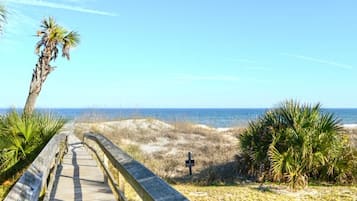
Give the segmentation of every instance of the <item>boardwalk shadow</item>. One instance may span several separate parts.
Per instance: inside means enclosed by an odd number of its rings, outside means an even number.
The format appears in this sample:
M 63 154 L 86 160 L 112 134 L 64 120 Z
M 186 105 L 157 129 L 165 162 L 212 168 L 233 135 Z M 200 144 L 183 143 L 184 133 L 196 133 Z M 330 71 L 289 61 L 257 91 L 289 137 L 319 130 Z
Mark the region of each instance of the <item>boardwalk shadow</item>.
M 76 200 L 82 200 L 82 190 L 80 181 L 79 176 L 79 166 L 77 160 L 77 154 L 74 150 L 80 148 L 80 146 L 75 147 L 74 145 L 78 144 L 83 145 L 80 143 L 74 143 L 69 145 L 73 146 L 72 151 L 71 149 L 72 155 L 72 164 L 74 168 L 73 175 L 74 193 L 75 197 L 73 198 Z
M 77 159 L 77 154 L 75 150 L 80 148 L 82 147 L 82 143 L 72 143 L 68 145 L 71 146 L 70 150 L 72 154 L 72 161 L 71 161 L 74 169 L 73 170 L 73 176 L 71 177 L 73 181 L 74 189 L 74 200 L 81 200 L 83 199 L 82 190 L 81 184 L 79 176 L 80 173 L 79 166 Z M 55 196 L 58 190 L 58 184 L 60 179 L 58 178 L 63 177 L 67 177 L 60 174 L 62 174 L 63 166 L 61 163 L 57 169 L 56 176 L 56 178 L 54 182 L 52 190 L 50 194 L 50 200 L 59 201 L 61 201 L 59 199 L 55 199 Z M 79 145 L 80 146 L 75 146 L 75 145 Z
M 60 164 L 57 169 L 56 173 L 55 178 L 51 192 L 49 197 L 51 198 L 49 200 L 59 201 L 61 200 L 55 199 L 55 196 L 58 188 L 59 178 L 62 172 L 63 167 L 62 164 Z

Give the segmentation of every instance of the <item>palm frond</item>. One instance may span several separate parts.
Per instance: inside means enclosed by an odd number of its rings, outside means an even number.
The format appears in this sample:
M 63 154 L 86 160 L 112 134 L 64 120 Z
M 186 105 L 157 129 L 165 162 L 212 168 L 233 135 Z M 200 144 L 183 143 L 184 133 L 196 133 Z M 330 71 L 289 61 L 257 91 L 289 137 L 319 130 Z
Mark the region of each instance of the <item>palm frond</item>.
M 67 58 L 69 61 L 70 57 L 70 56 L 69 52 L 70 48 L 75 47 L 79 44 L 80 40 L 80 37 L 78 33 L 72 31 L 66 35 L 63 39 L 63 45 L 62 52 L 62 56 Z
M 5 16 L 7 16 L 7 12 L 4 6 L 2 5 L 0 5 L 0 33 L 4 32 L 3 31 L 3 27 L 6 22 L 7 17 Z
M 54 60 L 58 57 L 59 47 L 63 48 L 62 49 L 62 56 L 69 60 L 70 56 L 69 52 L 71 48 L 75 47 L 79 44 L 80 38 L 78 33 L 74 31 L 68 31 L 63 27 L 57 24 L 53 17 L 43 19 L 41 26 L 42 29 L 37 32 L 37 36 L 41 37 L 40 41 L 36 45 L 35 50 L 36 54 L 39 54 L 41 50 L 45 49 L 50 50 L 50 60 Z
M 297 101 L 292 100 L 281 103 L 278 107 L 268 111 L 256 121 L 250 122 L 248 127 L 240 137 L 240 143 L 243 153 L 251 155 L 252 165 L 264 164 L 270 168 L 273 178 L 279 180 L 286 177 L 292 188 L 297 188 L 303 185 L 307 185 L 308 176 L 312 176 L 316 179 L 322 179 L 338 181 L 342 181 L 353 180 L 353 167 L 357 167 L 356 157 L 352 157 L 351 150 L 349 143 L 344 141 L 340 124 L 340 120 L 334 117 L 334 115 L 323 112 L 319 103 L 314 105 L 306 104 L 301 104 Z
M 50 114 L 36 114 L 22 116 L 14 110 L 2 116 L 0 114 L 0 172 L 1 172 L 11 167 L 11 166 L 24 159 L 40 146 L 42 146 L 50 140 L 52 136 L 56 134 L 62 127 L 66 121 L 64 119 Z
M 51 29 L 57 26 L 57 24 L 54 18 L 53 17 L 50 17 L 43 19 L 41 23 L 40 27 L 46 30 Z
M 278 180 L 278 181 L 283 177 L 284 171 L 284 156 L 281 154 L 279 152 L 272 144 L 269 148 L 268 154 L 272 163 L 271 168 L 274 175 L 274 180 Z

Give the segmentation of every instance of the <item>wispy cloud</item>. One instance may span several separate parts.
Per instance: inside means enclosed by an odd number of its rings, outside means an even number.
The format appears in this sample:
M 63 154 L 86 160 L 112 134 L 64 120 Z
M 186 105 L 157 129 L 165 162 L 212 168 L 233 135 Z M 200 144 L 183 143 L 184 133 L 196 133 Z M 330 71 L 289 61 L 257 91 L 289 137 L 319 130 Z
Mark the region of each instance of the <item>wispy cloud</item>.
M 69 5 L 65 4 L 50 2 L 51 1 L 35 0 L 7 0 L 7 2 L 12 3 L 26 5 L 51 8 L 67 10 L 85 13 L 96 14 L 96 15 L 113 16 L 117 16 L 117 14 L 115 13 L 108 12 L 92 9 L 90 9 L 82 7 Z
M 18 49 L 23 47 L 23 40 L 26 38 L 33 37 L 33 35 L 31 31 L 28 30 L 35 30 L 38 22 L 36 20 L 22 12 L 11 7 L 7 7 L 8 14 L 7 17 L 7 23 L 4 30 L 5 34 L 2 37 L 0 41 L 1 47 L 0 49 L 4 49 L 10 51 Z
M 11 8 L 7 8 L 9 11 L 8 19 L 8 23 L 5 28 L 12 34 L 22 34 L 24 33 L 19 33 L 17 29 L 20 28 L 26 28 L 23 26 L 34 28 L 37 26 L 38 21 L 22 12 L 18 10 Z
M 224 58 L 224 60 L 237 62 L 241 63 L 250 64 L 257 64 L 260 63 L 254 60 L 242 58 Z
M 230 58 L 226 57 L 228 58 L 222 58 L 226 61 L 237 63 L 237 67 L 239 67 L 241 69 L 253 71 L 259 71 L 263 70 L 265 71 L 272 70 L 264 65 L 266 64 L 262 64 L 261 62 L 255 60 L 243 58 Z
M 301 55 L 285 53 L 281 53 L 281 55 L 292 57 L 303 60 L 307 61 L 311 61 L 317 63 L 324 64 L 335 67 L 342 69 L 353 69 L 353 66 L 348 64 L 345 64 L 334 61 L 328 60 L 317 58 Z
M 175 78 L 181 80 L 198 81 L 238 81 L 239 79 L 239 77 L 235 76 L 217 75 L 210 76 L 194 75 L 180 75 Z

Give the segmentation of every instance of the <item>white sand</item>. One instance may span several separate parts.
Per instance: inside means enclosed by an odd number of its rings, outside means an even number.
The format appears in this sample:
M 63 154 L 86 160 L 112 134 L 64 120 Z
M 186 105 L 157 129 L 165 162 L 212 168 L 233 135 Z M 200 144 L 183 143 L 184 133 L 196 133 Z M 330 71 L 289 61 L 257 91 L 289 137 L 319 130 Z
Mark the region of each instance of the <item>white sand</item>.
M 170 130 L 174 129 L 174 126 L 159 120 L 153 119 L 129 119 L 125 120 L 109 121 L 104 122 L 86 123 L 78 123 L 81 125 L 85 127 L 86 126 L 93 126 L 95 125 L 98 129 L 110 132 L 110 131 L 114 131 L 116 129 L 127 129 L 131 131 L 148 130 L 157 130 L 155 131 L 162 130 Z M 226 132 L 232 130 L 234 130 L 235 129 L 230 127 L 220 128 L 216 128 L 203 124 L 193 124 L 192 127 L 200 129 L 209 130 L 220 132 Z M 357 123 L 356 126 L 357 128 Z
M 219 132 L 226 132 L 234 129 L 232 128 L 229 127 L 225 128 L 217 128 L 216 130 Z
M 104 122 L 86 123 L 77 123 L 83 126 L 95 126 L 99 129 L 105 130 L 108 131 L 116 129 L 140 130 L 149 130 L 147 129 L 156 130 L 169 130 L 174 128 L 173 126 L 164 122 L 158 120 L 150 119 L 127 119 L 129 120 L 108 121 Z
M 357 128 L 357 124 L 343 124 L 343 127 L 346 128 Z
M 210 130 L 215 129 L 204 124 L 193 124 L 192 127 L 200 129 Z
M 227 127 L 217 128 L 211 127 L 207 125 L 203 124 L 196 124 L 194 125 L 193 126 L 193 127 L 198 128 L 209 130 L 213 130 L 219 132 L 225 132 L 235 129 L 231 127 Z

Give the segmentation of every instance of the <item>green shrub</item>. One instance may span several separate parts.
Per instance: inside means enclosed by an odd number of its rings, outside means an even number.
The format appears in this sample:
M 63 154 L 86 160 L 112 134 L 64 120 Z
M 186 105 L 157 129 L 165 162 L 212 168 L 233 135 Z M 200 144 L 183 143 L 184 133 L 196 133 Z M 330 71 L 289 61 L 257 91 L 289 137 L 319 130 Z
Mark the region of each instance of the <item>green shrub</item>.
M 240 136 L 240 143 L 243 154 L 243 158 L 249 158 L 248 174 L 258 177 L 264 177 L 271 180 L 288 182 L 292 189 L 296 189 L 307 186 L 309 177 L 318 180 L 346 183 L 355 181 L 356 176 L 353 172 L 356 167 L 355 160 L 356 156 L 342 132 L 343 131 L 339 120 L 332 115 L 321 111 L 321 106 L 317 104 L 313 106 L 307 104 L 303 105 L 293 101 L 288 101 L 283 103 L 278 107 L 267 112 L 255 122 L 251 122 L 246 130 Z
M 19 169 L 17 163 L 18 165 L 30 158 L 34 159 L 38 152 L 44 147 L 54 134 L 56 134 L 66 121 L 49 114 L 39 114 L 35 113 L 28 116 L 22 116 L 14 110 L 0 117 L 0 175 L 2 179 L 5 173 L 7 176 L 9 171 L 13 173 L 20 169 L 23 165 Z M 15 167 L 15 171 L 10 170 Z

